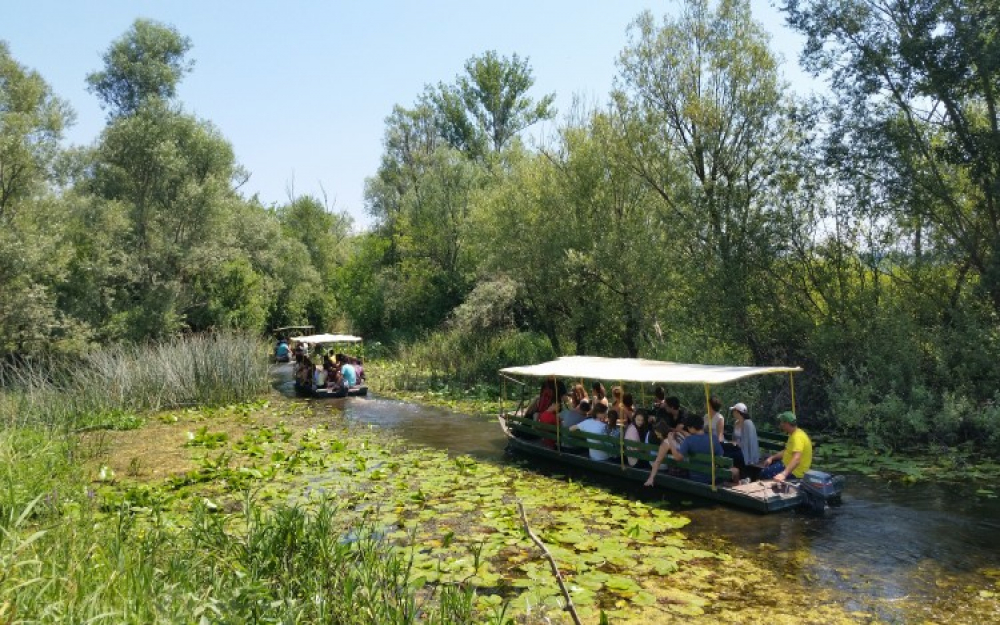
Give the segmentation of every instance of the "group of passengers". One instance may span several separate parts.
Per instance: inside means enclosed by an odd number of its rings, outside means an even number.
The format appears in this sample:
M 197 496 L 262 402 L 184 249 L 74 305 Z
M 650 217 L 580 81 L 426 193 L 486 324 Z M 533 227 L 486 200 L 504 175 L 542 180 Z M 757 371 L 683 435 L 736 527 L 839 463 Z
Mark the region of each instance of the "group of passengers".
M 299 386 L 315 390 L 324 389 L 334 393 L 343 392 L 362 383 L 365 379 L 363 359 L 340 353 L 335 354 L 332 349 L 327 355 L 319 352 L 315 355 L 322 358 L 322 363 L 318 366 L 308 353 L 308 349 L 295 352 L 296 369 L 295 374 L 296 382 Z
M 554 439 L 542 438 L 540 443 L 554 450 L 558 444 L 563 452 L 588 454 L 592 460 L 625 463 L 636 468 L 650 470 L 646 485 L 652 486 L 668 455 L 679 464 L 696 456 L 700 458 L 725 457 L 732 459 L 729 480 L 732 484 L 748 483 L 753 479 L 800 479 L 811 466 L 812 444 L 805 432 L 798 428 L 795 414 L 787 411 L 778 416 L 779 428 L 789 436 L 784 450 L 762 458 L 756 428 L 745 403 L 739 402 L 729 408 L 732 425 L 730 436 L 726 438 L 726 419 L 721 411 L 723 404 L 718 397 L 710 397 L 708 414 L 699 414 L 683 409 L 678 397 L 668 396 L 662 387 L 655 388 L 652 408 L 636 408 L 633 395 L 616 386 L 612 388 L 610 400 L 600 382 L 593 383 L 591 396 L 582 384 L 575 384 L 568 392 L 563 382 L 546 379 L 538 395 L 524 413 L 539 422 L 587 434 L 615 437 L 628 441 L 657 445 L 657 452 L 644 457 L 642 452 L 611 454 L 612 444 L 602 444 L 601 439 L 586 439 L 588 447 L 573 447 L 571 438 Z M 706 483 L 713 481 L 710 474 L 671 466 L 667 469 L 671 474 Z

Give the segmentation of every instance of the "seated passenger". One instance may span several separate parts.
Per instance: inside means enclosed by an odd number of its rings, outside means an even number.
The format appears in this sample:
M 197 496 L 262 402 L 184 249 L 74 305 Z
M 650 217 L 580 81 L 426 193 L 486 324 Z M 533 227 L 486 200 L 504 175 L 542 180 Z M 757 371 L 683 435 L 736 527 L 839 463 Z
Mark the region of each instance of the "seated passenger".
M 349 387 L 353 387 L 357 385 L 358 381 L 357 374 L 354 366 L 348 363 L 346 360 L 340 364 L 340 372 L 344 379 L 345 384 Z
M 667 437 L 667 439 L 672 449 L 679 449 L 681 443 L 687 435 L 685 424 L 687 413 L 681 408 L 679 398 L 672 396 L 665 399 L 665 409 L 669 417 L 669 424 L 670 432 Z
M 586 433 L 603 435 L 607 435 L 607 406 L 602 404 L 597 404 L 593 409 L 595 415 L 570 428 L 571 431 L 581 431 Z M 609 459 L 609 454 L 605 451 L 589 448 L 589 455 L 592 460 L 603 461 Z M 594 439 L 587 439 L 587 442 L 593 445 L 601 444 L 601 441 Z
M 560 416 L 562 426 L 568 428 L 581 422 L 587 418 L 587 414 L 591 408 L 590 403 L 588 399 L 582 399 L 579 403 L 570 406 L 561 411 Z
M 534 419 L 539 414 L 547 410 L 552 403 L 556 401 L 555 386 L 551 379 L 544 379 L 539 390 L 539 394 L 528 406 L 525 410 L 524 416 Z
M 760 450 L 755 425 L 750 419 L 746 405 L 742 402 L 736 404 L 729 409 L 734 420 L 733 435 L 732 443 L 723 443 L 726 456 L 733 459 L 733 481 L 738 481 L 742 478 L 751 477 L 747 466 L 757 464 L 760 460 Z
M 624 393 L 622 397 L 622 405 L 620 409 L 620 413 L 625 421 L 630 424 L 635 413 L 634 398 L 631 393 Z
M 788 435 L 785 448 L 765 459 L 765 467 L 760 475 L 761 480 L 773 478 L 775 481 L 782 482 L 789 478 L 801 479 L 811 466 L 812 454 L 812 444 L 807 434 L 797 427 L 797 417 L 793 412 L 787 411 L 778 416 L 780 429 Z
M 275 354 L 274 354 L 276 362 L 283 363 L 289 362 L 291 352 L 286 338 L 281 337 L 278 342 L 275 348 Z
M 584 385 L 578 383 L 574 385 L 570 393 L 572 407 L 578 407 L 581 401 L 589 399 Z
M 363 383 L 366 379 L 365 373 L 364 369 L 363 358 L 359 357 L 354 359 L 352 364 L 354 364 L 357 375 L 358 380 Z
M 697 455 L 702 458 L 710 458 L 712 453 L 720 457 L 724 455 L 721 443 L 714 436 L 710 437 L 705 431 L 703 417 L 692 414 L 687 417 L 685 424 L 688 434 L 678 450 L 670 450 L 671 455 L 675 461 L 681 462 L 690 459 L 692 455 Z M 689 479 L 705 483 L 712 483 L 711 475 L 695 471 L 690 471 Z M 647 487 L 652 485 L 662 460 L 659 453 L 646 482 Z
M 603 385 L 599 382 L 593 382 L 592 389 L 595 395 L 591 400 L 592 407 L 590 414 L 592 416 L 596 414 L 596 409 L 598 405 L 603 405 L 606 409 L 608 406 L 608 400 Z
M 659 444 L 659 448 L 652 464 L 649 476 L 645 483 L 645 486 L 653 486 L 657 472 L 671 450 L 671 442 L 667 439 L 672 432 L 671 424 L 669 418 L 660 418 L 656 422 L 653 428 L 653 433 Z
M 660 408 L 665 407 L 665 399 L 666 401 L 665 389 L 661 386 L 657 386 L 654 390 L 654 396 L 653 409 L 655 410 Z
M 636 413 L 631 424 L 628 425 L 625 434 L 625 440 L 643 443 L 648 443 L 650 432 L 645 409 L 639 409 Z M 630 466 L 637 466 L 644 468 L 650 464 L 647 461 L 637 456 L 626 456 L 626 460 Z
M 559 404 L 557 403 L 551 403 L 548 409 L 538 415 L 537 422 L 555 426 L 559 425 L 559 419 L 556 412 Z M 556 445 L 556 440 L 553 438 L 547 438 L 543 437 L 541 441 L 543 445 L 551 449 L 555 449 Z
M 718 397 L 712 396 L 709 402 L 711 410 L 711 414 L 704 417 L 704 424 L 703 426 L 706 431 L 710 431 L 712 436 L 718 439 L 721 444 L 724 440 L 725 419 L 720 411 L 722 406 L 722 402 Z

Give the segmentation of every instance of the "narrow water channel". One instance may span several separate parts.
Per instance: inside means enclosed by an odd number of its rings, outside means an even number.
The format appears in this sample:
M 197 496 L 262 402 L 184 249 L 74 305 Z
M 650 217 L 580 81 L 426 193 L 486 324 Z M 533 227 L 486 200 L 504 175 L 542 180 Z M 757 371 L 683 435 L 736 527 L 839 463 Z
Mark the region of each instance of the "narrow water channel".
M 817 585 L 849 591 L 856 601 L 851 609 L 870 610 L 878 602 L 881 617 L 896 620 L 883 610 L 887 601 L 937 602 L 954 592 L 979 588 L 992 589 L 996 581 L 983 572 L 1000 567 L 1000 500 L 978 496 L 974 485 L 936 484 L 908 485 L 849 475 L 842 505 L 819 517 L 792 512 L 760 515 L 686 497 L 680 498 L 614 478 L 596 477 L 508 453 L 499 425 L 492 420 L 455 414 L 445 410 L 374 397 L 328 401 L 328 410 L 342 411 L 349 420 L 382 428 L 412 443 L 467 454 L 489 462 L 519 463 L 529 470 L 594 482 L 624 497 L 651 500 L 665 500 L 671 509 L 680 511 L 693 522 L 683 531 L 690 536 L 719 537 L 746 550 L 787 554 L 787 572 L 811 580 Z M 291 390 L 276 383 L 282 393 Z

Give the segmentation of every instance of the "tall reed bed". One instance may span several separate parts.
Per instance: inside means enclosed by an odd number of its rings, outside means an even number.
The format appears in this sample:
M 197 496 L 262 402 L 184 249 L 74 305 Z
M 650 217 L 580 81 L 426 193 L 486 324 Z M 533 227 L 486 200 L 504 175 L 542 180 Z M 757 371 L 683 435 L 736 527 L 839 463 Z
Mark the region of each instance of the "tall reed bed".
M 415 586 L 408 557 L 382 540 L 369 524 L 342 526 L 335 503 L 321 502 L 314 511 L 284 505 L 264 512 L 247 496 L 243 511 L 233 515 L 216 514 L 199 504 L 181 518 L 139 517 L 125 507 L 110 515 L 95 514 L 92 506 L 81 506 L 72 517 L 44 531 L 0 531 L 0 622 L 103 623 L 338 623 L 349 624 L 470 623 L 475 591 L 452 585 L 424 591 Z
M 76 361 L 40 362 L 0 367 L 0 427 L 24 425 L 75 428 L 100 426 L 127 427 L 131 415 L 139 412 L 191 405 L 219 405 L 251 399 L 266 391 L 269 381 L 267 347 L 259 338 L 239 333 L 215 333 L 180 337 L 163 343 L 146 345 L 119 345 L 95 351 Z

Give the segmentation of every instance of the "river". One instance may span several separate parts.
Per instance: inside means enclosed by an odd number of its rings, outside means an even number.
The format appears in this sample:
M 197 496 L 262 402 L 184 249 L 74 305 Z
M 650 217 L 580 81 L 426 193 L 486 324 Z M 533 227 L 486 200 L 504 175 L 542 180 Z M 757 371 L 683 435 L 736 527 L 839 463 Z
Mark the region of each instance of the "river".
M 819 517 L 792 512 L 760 515 L 686 497 L 679 498 L 614 478 L 588 475 L 508 453 L 499 425 L 493 420 L 456 414 L 446 410 L 374 397 L 329 401 L 329 410 L 342 411 L 348 420 L 385 429 L 410 442 L 472 456 L 487 462 L 521 462 L 525 469 L 591 481 L 624 497 L 666 500 L 671 509 L 682 511 L 693 522 L 683 530 L 688 535 L 722 539 L 748 550 L 765 550 L 794 556 L 786 559 L 789 574 L 808 577 L 816 584 L 848 591 L 855 603 L 848 608 L 877 613 L 883 620 L 900 621 L 900 617 L 885 607 L 896 601 L 935 602 L 947 600 L 952 593 L 978 589 L 997 590 L 1000 562 L 1000 499 L 981 497 L 975 491 L 981 486 L 925 483 L 910 485 L 849 475 L 842 504 Z M 282 381 L 275 384 L 285 394 L 292 388 Z

